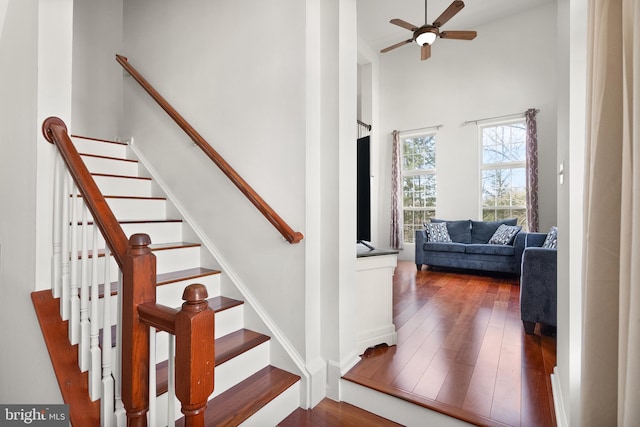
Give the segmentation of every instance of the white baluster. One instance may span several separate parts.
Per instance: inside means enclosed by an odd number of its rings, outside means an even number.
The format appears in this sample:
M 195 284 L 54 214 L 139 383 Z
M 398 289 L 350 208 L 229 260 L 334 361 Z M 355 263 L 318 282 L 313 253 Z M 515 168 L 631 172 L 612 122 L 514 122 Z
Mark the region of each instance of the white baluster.
M 122 390 L 121 392 L 122 382 L 121 378 L 122 372 L 122 356 L 121 352 L 122 344 L 122 294 L 123 289 L 122 272 L 119 270 L 118 289 L 117 298 L 116 300 L 118 316 L 117 323 L 117 334 L 116 347 L 118 351 L 116 352 L 117 374 L 115 377 L 116 381 L 115 394 L 115 411 L 116 427 L 125 427 L 127 423 L 126 418 L 126 412 L 122 400 Z
M 157 418 L 156 383 L 157 385 L 156 376 L 156 328 L 150 326 L 149 351 L 149 384 L 148 388 L 149 396 L 149 406 L 148 419 L 150 427 L 158 425 Z
M 108 246 L 105 246 L 105 258 L 103 309 L 103 336 L 102 375 L 101 421 L 103 426 L 113 427 L 115 422 L 114 413 L 114 396 L 115 392 L 114 385 L 114 380 L 112 374 L 112 349 L 111 344 L 112 340 L 111 331 L 111 294 L 110 271 L 109 265 L 110 253 Z
M 81 267 L 80 290 L 80 340 L 78 349 L 79 353 L 79 365 L 82 372 L 86 372 L 89 368 L 90 364 L 90 336 L 89 313 L 89 276 L 88 272 L 89 266 L 88 243 L 88 208 L 81 197 L 82 211 L 81 242 Z
M 58 151 L 56 149 L 56 157 L 54 165 L 53 209 L 52 258 L 51 262 L 52 284 L 52 294 L 54 298 L 60 298 L 61 294 L 62 266 L 61 245 L 63 224 L 61 219 L 62 213 L 62 205 L 64 194 L 62 186 L 62 178 L 63 168 L 61 164 L 62 160 Z
M 78 344 L 80 332 L 80 309 L 78 289 L 78 239 L 77 235 L 78 221 L 77 191 L 74 184 L 71 199 L 71 234 L 70 239 L 71 243 L 70 264 L 70 304 L 69 333 L 69 339 L 72 345 Z
M 175 426 L 176 413 L 175 402 L 176 404 L 175 389 L 175 335 L 170 334 L 168 342 L 168 380 L 167 403 L 168 401 L 167 410 L 167 426 Z
M 69 245 L 70 223 L 69 210 L 71 201 L 72 179 L 65 169 L 63 172 L 63 188 L 61 196 L 62 200 L 61 225 L 62 236 L 61 247 L 61 283 L 60 312 L 62 320 L 69 320 L 70 314 L 70 280 L 69 276 L 70 272 L 70 260 Z
M 99 307 L 98 261 L 99 260 L 98 251 L 98 228 L 95 223 L 92 226 L 92 257 L 91 280 L 90 331 L 90 351 L 89 390 L 90 398 L 93 402 L 101 397 L 101 374 L 102 370 L 101 361 L 101 353 L 99 345 L 99 330 L 100 326 Z M 110 290 L 105 286 L 105 296 Z M 105 260 L 109 260 L 108 259 L 105 253 Z

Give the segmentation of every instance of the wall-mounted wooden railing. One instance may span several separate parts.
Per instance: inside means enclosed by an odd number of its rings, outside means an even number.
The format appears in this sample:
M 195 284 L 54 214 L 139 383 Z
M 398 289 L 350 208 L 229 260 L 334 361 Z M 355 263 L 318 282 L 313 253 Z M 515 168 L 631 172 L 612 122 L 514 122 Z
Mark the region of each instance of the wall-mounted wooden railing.
M 116 59 L 121 65 L 161 107 L 192 140 L 220 169 L 267 219 L 281 234 L 289 243 L 299 243 L 304 237 L 301 232 L 293 230 L 262 198 L 227 162 L 155 89 L 128 61 L 126 57 L 120 55 L 116 55 Z
M 122 308 L 121 343 L 121 398 L 126 414 L 128 426 L 146 426 L 149 407 L 150 327 L 158 328 L 176 336 L 176 395 L 181 402 L 186 426 L 204 426 L 204 411 L 208 397 L 213 391 L 214 341 L 214 315 L 206 300 L 207 294 L 204 285 L 191 285 L 186 288 L 183 297 L 185 301 L 180 311 L 156 304 L 156 259 L 149 247 L 151 240 L 147 234 L 134 234 L 128 239 L 114 215 L 72 142 L 63 121 L 55 116 L 44 120 L 42 128 L 45 138 L 57 148 L 76 187 L 122 273 L 121 304 Z M 64 250 L 60 258 L 67 261 L 78 256 L 74 244 Z M 97 314 L 98 285 L 95 281 L 91 287 L 91 293 Z M 63 214 L 61 224 L 66 227 L 76 227 L 75 219 L 70 222 Z M 95 235 L 92 256 L 95 262 L 98 257 Z M 105 280 L 104 294 L 108 296 L 110 280 Z M 83 296 L 88 298 L 89 291 L 83 282 Z M 103 326 L 107 335 L 111 323 L 104 321 Z M 73 299 L 78 299 L 77 287 L 71 294 Z M 76 304 L 71 309 L 80 313 L 80 307 Z M 69 318 L 79 319 L 79 314 L 73 314 Z M 99 321 L 93 317 L 91 321 L 94 325 Z M 62 270 L 77 270 L 66 266 Z M 78 238 L 74 235 L 71 239 L 73 243 Z M 102 421 L 106 425 L 111 425 L 110 421 Z M 104 262 L 108 271 L 108 259 Z M 69 327 L 80 329 L 80 325 L 73 326 Z M 93 367 L 100 372 L 101 366 Z M 68 202 L 57 202 L 64 206 Z M 86 216 L 82 223 L 86 226 Z M 97 332 L 93 333 L 97 341 Z M 69 195 L 61 194 L 68 199 Z

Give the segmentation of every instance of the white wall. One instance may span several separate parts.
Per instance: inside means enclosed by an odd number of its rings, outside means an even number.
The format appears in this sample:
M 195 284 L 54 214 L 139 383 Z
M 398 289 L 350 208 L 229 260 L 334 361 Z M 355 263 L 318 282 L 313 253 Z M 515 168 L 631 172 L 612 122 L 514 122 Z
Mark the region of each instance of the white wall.
M 121 135 L 123 102 L 122 101 L 122 86 L 123 72 L 121 66 L 115 61 L 115 54 L 120 52 L 122 46 L 123 16 L 123 0 L 83 0 L 74 2 L 73 17 L 73 77 L 72 110 L 73 126 L 70 130 L 73 134 L 105 139 L 113 139 Z
M 37 257 L 36 252 L 38 237 L 36 232 L 39 176 L 38 167 L 42 153 L 49 150 L 49 145 L 41 141 L 38 103 L 47 88 L 39 88 L 39 24 L 40 2 L 36 0 L 9 0 L 6 10 L 6 16 L 0 39 L 0 125 L 2 131 L 0 165 L 0 273 L 0 339 L 3 344 L 0 353 L 0 403 L 27 403 L 56 404 L 62 401 L 31 301 L 30 295 L 36 288 Z M 70 10 L 63 7 L 62 11 Z
M 305 233 L 305 75 L 305 3 L 289 0 L 240 2 L 192 0 L 181 2 L 142 0 L 124 3 L 124 55 L 273 208 L 295 229 Z M 124 83 L 126 134 L 135 137 L 135 144 L 153 164 L 170 188 L 207 236 L 223 254 L 227 262 L 302 355 L 305 351 L 305 241 L 296 245 L 287 244 L 279 234 L 214 165 L 169 119 L 134 82 L 127 78 Z
M 380 56 L 379 88 L 380 112 L 378 125 L 380 149 L 380 167 L 376 174 L 380 191 L 378 234 L 381 240 L 373 243 L 379 246 L 388 246 L 390 214 L 391 131 L 395 129 L 404 130 L 443 125 L 437 134 L 437 217 L 453 219 L 478 219 L 480 215 L 477 125 L 462 125 L 467 121 L 524 112 L 527 108 L 538 108 L 539 185 L 540 229 L 545 230 L 556 223 L 556 56 L 554 48 L 556 37 L 556 7 L 554 2 L 541 7 L 478 27 L 478 36 L 474 41 L 437 40 L 432 49 L 432 57 L 426 61 L 420 61 L 418 48 L 411 44 Z M 406 245 L 400 259 L 413 259 L 414 245 Z

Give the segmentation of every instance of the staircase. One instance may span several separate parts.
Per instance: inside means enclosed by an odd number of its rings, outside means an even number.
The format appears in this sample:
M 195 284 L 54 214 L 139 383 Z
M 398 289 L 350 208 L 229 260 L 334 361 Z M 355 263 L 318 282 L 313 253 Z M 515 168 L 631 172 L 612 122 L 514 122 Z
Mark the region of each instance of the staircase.
M 126 235 L 144 233 L 149 235 L 152 243 L 149 247 L 156 257 L 157 303 L 178 309 L 182 304 L 182 293 L 186 286 L 195 283 L 205 285 L 208 295 L 208 303 L 215 313 L 215 350 L 214 391 L 209 399 L 205 416 L 205 426 L 275 426 L 300 406 L 300 377 L 270 365 L 270 337 L 244 328 L 244 302 L 221 295 L 221 277 L 225 273 L 217 270 L 214 258 L 202 244 L 190 237 L 188 242 L 182 237 L 197 235 L 183 219 L 166 213 L 177 211 L 133 154 L 126 143 L 100 140 L 82 137 L 72 137 L 73 143 Z M 179 403 L 172 392 L 168 360 L 171 356 L 172 337 L 165 332 L 156 332 L 155 379 L 156 399 L 150 399 L 149 426 L 175 425 L 184 425 Z M 97 245 L 93 246 L 93 238 L 77 234 L 78 246 L 98 247 L 100 272 L 105 262 L 110 262 L 109 273 L 100 273 L 100 291 L 91 294 L 100 298 L 99 308 L 100 314 L 105 310 L 103 303 L 106 288 L 112 296 L 118 292 L 118 283 L 110 280 L 104 285 L 105 276 L 118 277 L 118 267 L 113 259 L 104 260 L 105 241 L 99 236 Z M 111 304 L 105 309 L 111 311 L 111 325 L 104 325 L 116 336 L 117 304 Z M 65 401 L 71 404 L 73 415 L 75 402 L 66 398 L 64 384 L 60 383 Z M 112 337 L 113 358 L 116 359 L 118 341 Z M 38 313 L 47 343 L 45 324 Z M 82 411 L 95 411 L 95 404 Z M 114 377 L 120 375 L 116 363 Z M 83 352 L 81 343 L 75 351 Z M 39 312 L 35 294 L 33 302 Z M 95 253 L 89 249 L 88 259 Z M 55 352 L 50 351 L 53 360 Z

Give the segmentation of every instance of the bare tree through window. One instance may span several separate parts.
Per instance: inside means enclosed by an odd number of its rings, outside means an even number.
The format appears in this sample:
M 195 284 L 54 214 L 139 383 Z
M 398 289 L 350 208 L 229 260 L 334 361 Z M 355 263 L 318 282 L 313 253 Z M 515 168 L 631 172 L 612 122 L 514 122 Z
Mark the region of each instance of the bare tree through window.
M 495 220 L 518 217 L 518 224 L 527 230 L 526 199 L 526 126 L 524 119 L 485 126 L 480 127 L 482 145 L 481 184 L 481 196 L 483 220 Z

